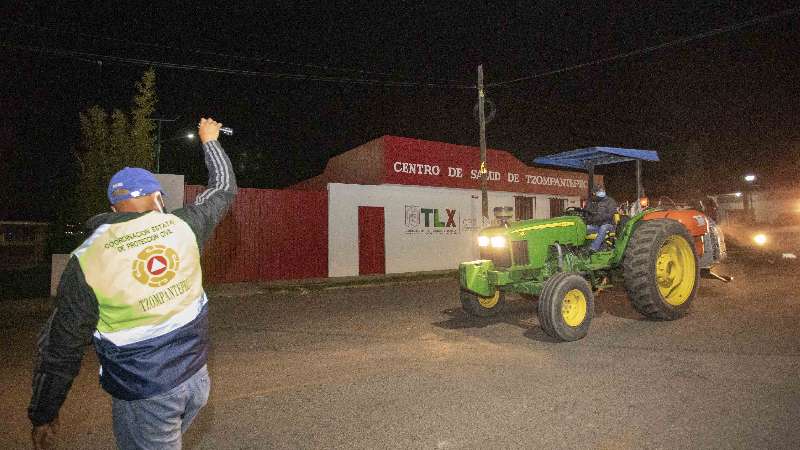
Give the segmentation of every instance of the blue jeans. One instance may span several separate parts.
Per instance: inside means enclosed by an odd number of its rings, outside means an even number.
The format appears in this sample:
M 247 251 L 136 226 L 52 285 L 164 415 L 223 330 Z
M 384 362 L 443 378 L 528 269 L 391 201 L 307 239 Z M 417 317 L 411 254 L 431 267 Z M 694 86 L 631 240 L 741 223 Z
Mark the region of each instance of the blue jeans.
M 207 402 L 210 389 L 210 379 L 207 369 L 204 365 L 200 370 L 187 380 L 174 388 L 164 393 L 144 399 L 129 401 L 112 398 L 113 428 L 118 448 L 122 450 L 135 449 L 180 449 L 182 444 L 182 435 L 188 428 L 197 414 Z
M 600 226 L 594 225 L 587 225 L 587 233 L 597 233 L 597 236 L 592 243 L 590 247 L 593 251 L 598 251 L 601 247 L 607 236 L 609 232 L 613 230 L 616 227 L 612 224 L 608 223 Z

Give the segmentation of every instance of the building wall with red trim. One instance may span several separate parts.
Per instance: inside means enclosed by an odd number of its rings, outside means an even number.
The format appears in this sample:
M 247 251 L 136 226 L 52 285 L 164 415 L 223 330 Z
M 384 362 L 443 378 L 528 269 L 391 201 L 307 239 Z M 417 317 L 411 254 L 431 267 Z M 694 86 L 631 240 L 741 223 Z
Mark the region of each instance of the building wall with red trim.
M 392 136 L 383 136 L 330 159 L 323 174 L 295 185 L 286 190 L 241 189 L 232 209 L 217 229 L 206 247 L 203 257 L 204 278 L 210 282 L 235 282 L 352 275 L 357 274 L 358 261 L 352 262 L 352 249 L 357 249 L 358 241 L 350 236 L 358 226 L 347 222 L 357 216 L 358 206 L 378 206 L 387 208 L 388 227 L 393 227 L 387 242 L 391 251 L 394 241 L 406 239 L 417 231 L 403 228 L 405 206 L 416 207 L 453 208 L 451 196 L 459 192 L 459 214 L 465 214 L 459 225 L 459 236 L 467 240 L 453 248 L 469 252 L 477 221 L 474 211 L 479 209 L 477 192 L 460 192 L 479 188 L 480 149 L 474 147 Z M 528 166 L 506 151 L 489 149 L 487 153 L 487 166 L 491 176 L 488 185 L 492 201 L 507 206 L 514 205 L 514 195 L 539 196 L 535 214 L 541 218 L 549 196 L 566 199 L 574 206 L 586 197 L 587 173 L 557 170 Z M 414 252 L 414 245 L 404 245 L 387 255 L 386 270 L 391 273 L 415 270 L 436 270 L 453 266 L 452 261 L 439 261 L 431 257 L 422 262 L 402 257 L 406 250 Z M 346 211 L 329 211 L 329 187 L 333 184 L 341 185 L 343 189 L 365 189 Z M 186 186 L 185 202 L 192 202 L 201 191 L 202 186 Z M 428 198 L 397 197 L 410 188 L 414 192 L 428 192 Z M 453 261 L 466 256 L 451 252 Z M 597 175 L 595 183 L 602 184 L 602 177 Z M 374 205 L 365 200 L 372 195 Z
M 329 183 L 370 185 L 391 184 L 472 189 L 479 187 L 480 149 L 476 147 L 386 135 L 330 159 L 323 174 L 295 185 L 291 189 L 324 190 Z M 507 151 L 487 149 L 487 168 L 489 172 L 488 189 L 493 191 L 587 197 L 588 173 L 528 166 Z M 595 175 L 595 185 L 601 185 L 604 181 L 602 175 Z
M 384 172 L 383 183 L 473 189 L 480 184 L 480 148 L 439 142 L 385 135 L 382 139 L 383 148 Z M 505 150 L 487 149 L 486 165 L 489 172 L 488 189 L 494 191 L 586 197 L 588 189 L 588 173 L 528 166 Z M 602 184 L 602 176 L 595 175 L 595 184 Z
M 221 283 L 268 280 L 328 277 L 328 192 L 256 189 L 241 188 L 231 209 L 219 225 L 206 245 L 202 259 L 204 278 L 208 283 Z M 185 202 L 191 204 L 205 187 L 188 184 L 185 188 Z

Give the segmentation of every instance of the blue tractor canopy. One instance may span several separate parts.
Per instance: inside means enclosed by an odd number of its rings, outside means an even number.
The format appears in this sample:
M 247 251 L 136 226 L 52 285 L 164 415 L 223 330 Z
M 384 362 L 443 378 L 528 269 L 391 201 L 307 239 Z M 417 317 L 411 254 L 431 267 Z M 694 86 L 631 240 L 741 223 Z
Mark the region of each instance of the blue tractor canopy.
M 614 164 L 630 161 L 636 161 L 637 198 L 641 198 L 644 194 L 641 182 L 641 161 L 659 161 L 657 151 L 609 147 L 588 147 L 541 157 L 534 159 L 535 164 L 555 166 L 573 169 L 586 170 L 589 174 L 589 189 L 587 198 L 590 198 L 594 187 L 594 166 Z

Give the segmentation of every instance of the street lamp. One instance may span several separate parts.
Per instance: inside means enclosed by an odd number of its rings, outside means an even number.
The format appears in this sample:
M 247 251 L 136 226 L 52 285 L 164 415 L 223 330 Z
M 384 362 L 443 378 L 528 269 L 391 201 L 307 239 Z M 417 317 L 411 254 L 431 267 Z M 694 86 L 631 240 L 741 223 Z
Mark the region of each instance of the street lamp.
M 177 140 L 184 139 L 192 140 L 195 138 L 195 134 L 190 132 L 186 134 L 181 136 L 176 136 L 171 138 L 160 140 L 159 142 L 163 143 Z
M 748 173 L 743 176 L 743 178 L 746 183 L 745 188 L 745 192 L 743 201 L 744 205 L 743 206 L 746 214 L 749 220 L 754 220 L 753 199 L 753 187 L 756 180 L 756 176 L 752 173 Z
M 189 131 L 188 133 L 170 138 L 162 140 L 159 133 L 157 136 L 155 169 L 156 173 L 159 173 L 160 167 L 160 160 L 161 148 L 163 143 L 183 139 L 194 140 L 195 134 Z

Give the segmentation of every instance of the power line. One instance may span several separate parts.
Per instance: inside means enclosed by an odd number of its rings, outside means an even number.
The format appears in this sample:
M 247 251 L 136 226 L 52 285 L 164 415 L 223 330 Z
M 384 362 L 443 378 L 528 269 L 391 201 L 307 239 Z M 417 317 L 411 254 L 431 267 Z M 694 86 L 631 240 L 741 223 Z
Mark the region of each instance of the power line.
M 49 27 L 40 26 L 7 20 L 0 20 L 0 22 L 9 25 L 66 35 L 71 35 L 114 42 L 124 43 L 130 45 L 176 51 L 201 55 L 219 57 L 256 62 L 276 64 L 307 68 L 318 70 L 348 72 L 392 77 L 397 75 L 391 73 L 365 70 L 356 68 L 347 68 L 325 65 L 291 62 L 256 56 L 247 56 L 223 53 L 204 50 L 190 49 L 161 44 L 143 42 L 97 35 L 82 32 L 61 30 Z M 441 79 L 431 79 L 426 81 L 438 83 L 463 83 L 463 80 Z
M 595 65 L 653 52 L 657 50 L 682 44 L 737 30 L 743 28 L 756 24 L 766 22 L 778 18 L 792 15 L 800 12 L 800 7 L 785 10 L 772 14 L 759 17 L 743 22 L 738 23 L 725 27 L 715 29 L 694 35 L 632 51 L 569 66 L 533 75 L 495 83 L 488 84 L 486 88 L 493 87 L 498 87 L 544 77 Z
M 477 89 L 474 85 L 427 82 L 400 81 L 339 77 L 290 73 L 264 72 L 209 66 L 184 64 L 99 54 L 70 50 L 14 44 L 0 41 L 0 47 L 53 55 L 87 61 L 87 58 L 94 61 L 104 60 L 124 64 L 160 67 L 171 69 L 259 77 L 286 80 L 310 81 L 369 85 L 389 87 L 421 87 L 459 89 Z

